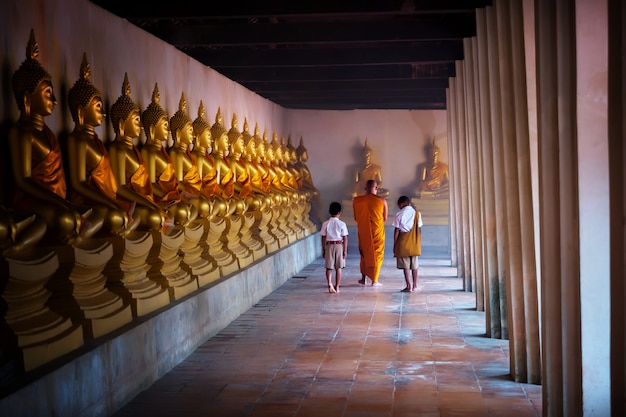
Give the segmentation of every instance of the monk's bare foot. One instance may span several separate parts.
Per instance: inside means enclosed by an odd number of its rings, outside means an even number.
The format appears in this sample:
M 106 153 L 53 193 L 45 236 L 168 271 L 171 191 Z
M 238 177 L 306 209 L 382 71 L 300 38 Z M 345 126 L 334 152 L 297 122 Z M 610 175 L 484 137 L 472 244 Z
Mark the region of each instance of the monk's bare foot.
M 366 285 L 366 281 L 365 278 L 360 279 L 358 282 L 360 285 Z

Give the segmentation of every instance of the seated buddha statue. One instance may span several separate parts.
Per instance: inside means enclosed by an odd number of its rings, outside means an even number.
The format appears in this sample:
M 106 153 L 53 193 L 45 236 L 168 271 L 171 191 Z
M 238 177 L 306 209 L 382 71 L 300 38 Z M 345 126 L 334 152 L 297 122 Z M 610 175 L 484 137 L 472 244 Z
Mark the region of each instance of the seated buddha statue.
M 264 173 L 262 169 L 259 165 L 259 160 L 258 156 L 259 152 L 265 151 L 257 149 L 257 143 L 262 142 L 260 135 L 258 124 L 255 125 L 254 135 L 250 133 L 247 119 L 244 119 L 244 129 L 242 133 L 244 149 L 241 161 L 248 172 L 252 189 L 252 194 L 257 198 L 262 200 L 260 202 L 263 207 L 270 203 L 269 196 L 270 191 L 269 184 L 263 181 L 263 177 Z
M 206 112 L 202 101 L 200 101 L 197 118 L 192 123 L 193 128 L 194 142 L 192 153 L 196 161 L 199 176 L 202 180 L 202 194 L 213 201 L 213 209 L 212 214 L 219 216 L 225 216 L 232 213 L 229 201 L 221 196 L 222 191 L 212 153 L 213 149 L 211 128 L 210 124 L 205 120 Z
M 227 157 L 227 161 L 233 173 L 234 181 L 234 191 L 235 195 L 245 200 L 249 198 L 252 194 L 252 187 L 248 171 L 241 160 L 244 150 L 244 140 L 243 135 L 238 128 L 238 120 L 236 114 L 233 114 L 231 123 L 231 127 L 227 134 L 228 135 L 229 147 L 230 151 Z
M 299 145 L 296 149 L 296 160 L 294 163 L 294 167 L 300 172 L 301 184 L 301 188 L 305 191 L 309 192 L 313 196 L 319 195 L 319 191 L 314 184 L 311 173 L 306 163 L 308 160 L 308 152 L 306 148 L 303 143 L 303 139 L 301 136 Z
M 179 104 L 179 108 L 170 120 L 169 124 L 173 139 L 173 145 L 168 152 L 171 159 L 177 177 L 182 198 L 188 201 L 196 207 L 200 217 L 206 217 L 210 215 L 212 210 L 210 200 L 202 194 L 202 179 L 198 171 L 198 167 L 189 147 L 193 140 L 193 124 L 192 120 L 187 113 L 187 103 L 183 92 Z
M 271 194 L 274 192 L 271 186 L 271 177 L 269 169 L 269 165 L 266 158 L 266 151 L 269 145 L 267 139 L 267 133 L 265 130 L 261 136 L 257 126 L 255 129 L 254 139 L 255 143 L 255 157 L 254 161 L 260 177 L 260 185 L 262 190 L 271 198 Z
M 236 180 L 235 171 L 232 167 L 228 157 L 231 152 L 230 140 L 228 132 L 223 125 L 221 110 L 219 107 L 216 115 L 215 122 L 211 128 L 211 134 L 214 140 L 214 145 L 212 154 L 214 159 L 215 165 L 217 172 L 218 180 L 221 190 L 221 196 L 226 199 L 230 199 L 236 206 L 235 214 L 242 214 L 246 209 L 245 200 L 239 196 L 239 190 L 235 194 L 236 188 Z
M 81 69 L 81 77 L 68 92 L 68 103 L 75 126 L 67 139 L 68 151 L 69 174 L 71 189 L 70 200 L 79 204 L 95 207 L 94 211 L 100 213 L 105 219 L 103 229 L 108 232 L 124 236 L 138 227 L 141 220 L 134 213 L 135 202 L 126 199 L 118 194 L 118 184 L 112 169 L 109 154 L 104 144 L 95 132 L 95 127 L 101 125 L 104 117 L 101 94 L 89 81 L 90 70 L 88 66 Z
M 164 145 L 169 139 L 169 119 L 167 114 L 160 105 L 160 96 L 157 84 L 155 82 L 151 102 L 141 115 L 141 119 L 146 137 L 146 141 L 141 148 L 141 152 L 152 187 L 154 201 L 165 210 L 176 225 L 184 226 L 197 217 L 198 211 L 190 202 L 183 201 L 179 189 L 179 184 L 170 158 Z
M 34 213 L 37 219 L 43 220 L 47 235 L 52 239 L 59 239 L 63 242 L 75 244 L 99 230 L 103 223 L 103 218 L 91 210 L 70 203 L 67 197 L 67 184 L 61 147 L 57 138 L 43 120 L 51 114 L 57 102 L 54 93 L 50 74 L 38 62 L 39 49 L 32 30 L 26 52 L 26 59 L 13 75 L 12 82 L 13 91 L 20 114 L 19 119 L 9 130 L 8 139 L 12 176 L 12 193 L 7 209 L 13 213 L 10 217 L 12 223 L 19 224 Z M 24 228 L 19 232 L 23 241 L 30 241 L 41 234 L 41 226 Z
M 125 75 L 122 90 L 122 94 L 110 108 L 110 117 L 115 135 L 114 140 L 107 146 L 111 159 L 111 164 L 118 186 L 117 194 L 128 200 L 136 203 L 135 211 L 141 220 L 140 227 L 150 230 L 159 230 L 164 224 L 167 217 L 165 212 L 154 200 L 150 179 L 144 163 L 143 157 L 133 141 L 139 137 L 141 131 L 139 107 L 135 104 L 130 96 L 131 90 L 127 75 Z
M 306 163 L 308 160 L 308 152 L 303 142 L 303 138 L 301 136 L 299 145 L 296 149 L 296 160 L 293 166 L 300 172 L 301 184 L 301 190 L 308 193 L 310 195 L 311 209 L 310 215 L 315 224 L 319 226 L 321 225 L 322 221 L 320 192 L 314 184 L 311 173 Z
M 381 167 L 372 161 L 373 151 L 369 146 L 366 138 L 363 151 L 363 165 L 356 171 L 355 178 L 355 187 L 351 197 L 366 194 L 365 187 L 368 180 L 375 180 L 379 185 L 378 192 L 378 196 L 385 198 L 389 196 L 389 190 L 382 188 L 382 171 Z
M 448 165 L 439 160 L 439 156 L 440 150 L 433 138 L 433 142 L 430 147 L 429 154 L 429 159 L 425 165 L 421 168 L 420 176 L 420 180 L 417 192 L 418 197 L 446 197 L 449 193 L 449 178 Z

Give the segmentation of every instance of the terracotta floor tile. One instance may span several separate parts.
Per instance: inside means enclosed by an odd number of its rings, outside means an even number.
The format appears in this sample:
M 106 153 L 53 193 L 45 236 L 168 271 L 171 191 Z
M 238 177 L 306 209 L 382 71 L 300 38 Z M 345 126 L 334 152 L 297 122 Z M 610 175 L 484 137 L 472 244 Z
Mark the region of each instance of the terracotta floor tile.
M 297 275 L 307 277 L 291 280 L 262 300 L 216 335 L 202 344 L 193 354 L 126 405 L 114 416 L 125 417 L 137 415 L 207 417 L 415 417 L 541 417 L 541 386 L 515 383 L 509 375 L 508 341 L 485 337 L 484 312 L 474 311 L 475 294 L 462 291 L 462 280 L 456 277 L 456 270 L 439 259 L 421 259 L 418 293 L 400 293 L 404 283 L 393 258 L 386 258 L 381 273 L 382 287 L 375 288 L 359 286 L 358 255 L 348 257 L 340 294 L 328 294 L 325 283 L 323 263 L 319 258 Z

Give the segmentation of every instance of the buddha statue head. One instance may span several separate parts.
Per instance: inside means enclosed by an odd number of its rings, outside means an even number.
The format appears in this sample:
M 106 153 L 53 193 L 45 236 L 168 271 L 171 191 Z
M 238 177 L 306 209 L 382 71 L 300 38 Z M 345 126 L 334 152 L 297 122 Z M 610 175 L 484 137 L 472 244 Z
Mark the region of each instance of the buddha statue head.
M 295 163 L 297 160 L 296 148 L 295 148 L 292 143 L 291 136 L 290 134 L 288 137 L 286 148 L 286 152 L 289 156 L 289 160 L 287 161 L 290 165 L 291 164 Z
M 84 116 L 84 110 L 91 104 L 98 104 L 100 114 L 104 117 L 104 113 L 102 113 L 102 101 L 100 91 L 90 82 L 91 70 L 90 66 L 87 61 L 86 54 L 83 54 L 80 70 L 80 77 L 70 89 L 67 98 L 72 119 L 76 124 L 81 125 L 85 123 Z M 102 119 L 91 121 L 90 125 L 95 126 L 101 124 Z
M 439 158 L 440 148 L 436 145 L 435 140 L 435 138 L 433 138 L 432 144 L 430 148 L 430 156 L 429 154 L 432 164 L 437 163 Z
M 308 159 L 308 152 L 303 142 L 303 138 L 301 136 L 299 145 L 296 149 L 296 154 L 299 162 L 306 163 Z
M 110 116 L 114 131 L 116 135 L 123 133 L 131 138 L 139 137 L 140 131 L 140 109 L 134 102 L 130 96 L 131 90 L 127 72 L 125 75 L 121 91 L 122 93 L 120 97 L 110 106 Z
M 192 120 L 187 113 L 187 103 L 183 92 L 179 101 L 179 105 L 178 109 L 172 117 L 169 124 L 174 141 L 174 146 L 180 145 L 185 146 L 191 144 L 193 137 L 193 131 Z
M 256 142 L 254 136 L 249 132 L 249 128 L 247 118 L 244 118 L 243 132 L 242 132 L 244 151 L 244 157 L 249 161 L 255 160 L 256 156 Z M 258 130 L 258 124 L 255 128 L 255 131 Z
M 222 119 L 221 108 L 218 108 L 214 123 L 211 128 L 211 134 L 213 138 L 214 142 L 214 150 L 215 150 L 221 153 L 225 156 L 228 154 L 228 133 L 223 125 Z
M 38 88 L 43 88 L 47 90 L 44 94 L 48 94 L 51 103 L 48 109 L 41 109 L 41 115 L 46 116 L 51 114 L 53 109 L 57 102 L 53 92 L 51 75 L 45 70 L 38 60 L 39 52 L 39 46 L 35 39 L 33 30 L 31 30 L 29 40 L 26 49 L 26 59 L 14 73 L 12 77 L 12 88 L 17 105 L 20 112 L 30 115 L 30 96 L 34 94 Z
M 161 145 L 163 141 L 167 141 L 169 134 L 169 126 L 168 115 L 160 105 L 160 95 L 157 82 L 155 85 L 152 95 L 151 102 L 141 115 L 141 119 L 148 144 L 153 143 L 157 143 Z
M 198 114 L 197 118 L 193 121 L 192 125 L 193 129 L 193 134 L 195 138 L 195 142 L 197 146 L 209 152 L 211 151 L 212 141 L 211 127 L 205 119 L 206 113 L 202 100 L 201 101 L 198 110 Z
M 366 166 L 372 163 L 372 156 L 373 152 L 372 148 L 368 145 L 368 140 L 366 137 L 362 154 L 363 156 L 363 162 L 364 162 Z
M 230 131 L 229 129 L 228 134 L 228 140 L 229 144 L 232 154 L 240 156 L 243 152 L 243 136 L 237 127 L 238 121 L 236 114 L 233 114 Z

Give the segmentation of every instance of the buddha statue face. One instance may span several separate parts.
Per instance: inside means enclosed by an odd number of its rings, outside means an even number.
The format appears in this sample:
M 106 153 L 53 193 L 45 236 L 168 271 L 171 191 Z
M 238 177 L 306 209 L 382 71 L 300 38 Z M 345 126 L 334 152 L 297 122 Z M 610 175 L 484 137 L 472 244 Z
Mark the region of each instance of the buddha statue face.
M 255 147 L 256 155 L 256 159 L 258 162 L 262 162 L 265 157 L 266 152 L 265 145 L 261 140 Z
M 439 154 L 439 149 L 437 146 L 433 146 L 431 152 L 431 158 L 433 163 L 434 163 L 438 162 Z
M 265 161 L 269 163 L 271 163 L 275 162 L 275 154 L 274 150 L 272 146 L 268 146 L 265 150 L 264 157 L 265 155 Z
M 257 159 L 256 151 L 257 153 L 254 139 L 250 139 L 244 149 L 244 155 L 248 160 L 252 161 Z
M 83 124 L 89 126 L 93 126 L 93 127 L 101 125 L 105 116 L 103 109 L 103 102 L 99 96 L 93 96 L 90 100 L 86 107 L 84 109 L 83 118 Z
M 198 146 L 203 148 L 206 149 L 206 152 L 209 153 L 212 151 L 212 137 L 211 133 L 210 128 L 206 128 L 198 135 L 196 139 Z
M 240 135 L 231 145 L 232 153 L 235 155 L 241 156 L 243 154 L 244 146 L 244 141 L 242 136 Z
M 180 129 L 179 134 L 179 139 L 180 143 L 184 145 L 188 145 L 192 142 L 193 138 L 193 130 L 192 123 L 188 122 Z
M 57 103 L 56 97 L 54 95 L 51 80 L 45 79 L 40 82 L 32 93 L 25 93 L 25 108 L 27 113 L 35 115 L 48 116 L 52 114 L 54 108 Z
M 226 156 L 228 155 L 229 151 L 228 137 L 225 131 L 223 134 L 219 136 L 220 137 L 215 140 L 215 150 L 221 152 Z
M 152 138 L 149 138 L 150 142 L 155 143 L 160 145 L 164 142 L 168 140 L 169 132 L 169 122 L 166 116 L 161 116 L 157 121 L 153 127 L 151 128 L 152 132 Z
M 140 113 L 138 109 L 133 110 L 123 122 L 124 129 L 124 133 L 125 137 L 133 139 L 139 137 L 141 129 Z
M 372 157 L 372 153 L 371 150 L 367 149 L 368 150 L 365 150 L 363 155 L 365 164 L 367 165 L 371 164 Z

